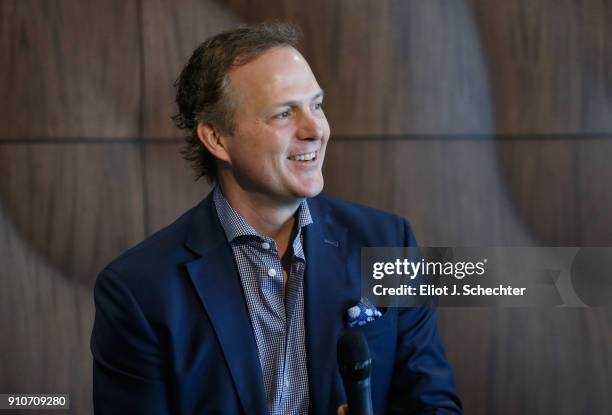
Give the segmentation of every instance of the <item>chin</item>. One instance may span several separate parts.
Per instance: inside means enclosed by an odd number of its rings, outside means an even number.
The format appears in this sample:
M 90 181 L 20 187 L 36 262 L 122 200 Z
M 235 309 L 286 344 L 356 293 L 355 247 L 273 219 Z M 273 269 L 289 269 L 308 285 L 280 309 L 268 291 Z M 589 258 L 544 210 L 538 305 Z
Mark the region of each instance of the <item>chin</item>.
M 289 180 L 285 182 L 285 188 L 287 192 L 291 197 L 296 199 L 311 198 L 317 196 L 323 190 L 324 184 L 323 176 L 320 171 L 318 174 L 314 174 L 303 177 L 293 177 Z
M 309 184 L 308 186 L 303 186 L 297 193 L 298 197 L 303 198 L 311 198 L 316 196 L 322 192 L 324 183 L 322 179 L 319 181 L 321 182 Z

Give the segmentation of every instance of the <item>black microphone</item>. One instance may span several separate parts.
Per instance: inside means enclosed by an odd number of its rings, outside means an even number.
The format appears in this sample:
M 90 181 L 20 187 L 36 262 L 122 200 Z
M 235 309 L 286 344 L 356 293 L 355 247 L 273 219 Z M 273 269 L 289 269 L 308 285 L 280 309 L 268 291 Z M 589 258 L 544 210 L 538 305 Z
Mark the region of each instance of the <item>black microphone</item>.
M 349 415 L 373 415 L 370 380 L 371 368 L 372 360 L 371 360 L 369 348 L 363 333 L 355 329 L 346 329 L 338 340 L 337 347 L 338 362 L 344 385 L 347 396 Z

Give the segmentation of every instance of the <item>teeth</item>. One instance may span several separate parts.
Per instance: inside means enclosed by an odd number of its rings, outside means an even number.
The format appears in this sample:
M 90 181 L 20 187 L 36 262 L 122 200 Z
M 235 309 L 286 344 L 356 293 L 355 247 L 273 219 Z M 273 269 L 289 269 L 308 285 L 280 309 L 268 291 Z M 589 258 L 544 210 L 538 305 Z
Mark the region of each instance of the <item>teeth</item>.
M 314 159 L 316 155 L 316 152 L 310 152 L 312 153 L 308 153 L 289 157 L 290 160 L 303 161 L 309 161 Z

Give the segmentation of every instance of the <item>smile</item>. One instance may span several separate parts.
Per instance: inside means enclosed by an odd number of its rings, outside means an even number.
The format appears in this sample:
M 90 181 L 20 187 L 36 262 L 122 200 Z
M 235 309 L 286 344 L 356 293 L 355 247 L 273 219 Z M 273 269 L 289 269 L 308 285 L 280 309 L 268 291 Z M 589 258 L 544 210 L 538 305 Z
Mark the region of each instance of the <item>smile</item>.
M 315 152 L 306 153 L 288 157 L 289 160 L 300 161 L 310 161 L 315 159 L 317 154 L 316 150 Z

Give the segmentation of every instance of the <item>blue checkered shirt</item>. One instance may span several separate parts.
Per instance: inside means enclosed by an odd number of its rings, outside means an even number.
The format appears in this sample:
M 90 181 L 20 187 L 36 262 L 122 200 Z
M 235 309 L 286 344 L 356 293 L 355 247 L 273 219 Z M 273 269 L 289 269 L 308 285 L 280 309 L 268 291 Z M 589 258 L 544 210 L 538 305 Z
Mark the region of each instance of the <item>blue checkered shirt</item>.
M 218 215 L 228 241 L 231 246 L 242 284 L 259 354 L 269 411 L 273 415 L 305 415 L 308 411 L 309 397 L 305 339 L 303 282 L 306 260 L 303 249 L 303 228 L 313 222 L 306 200 L 302 201 L 297 211 L 297 232 L 292 244 L 292 261 L 286 289 L 286 300 L 281 260 L 274 240 L 260 234 L 239 215 L 229 204 L 218 186 L 214 188 L 213 198 Z

